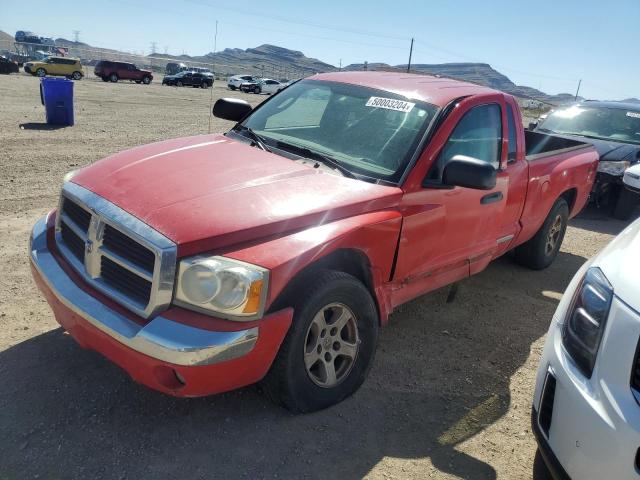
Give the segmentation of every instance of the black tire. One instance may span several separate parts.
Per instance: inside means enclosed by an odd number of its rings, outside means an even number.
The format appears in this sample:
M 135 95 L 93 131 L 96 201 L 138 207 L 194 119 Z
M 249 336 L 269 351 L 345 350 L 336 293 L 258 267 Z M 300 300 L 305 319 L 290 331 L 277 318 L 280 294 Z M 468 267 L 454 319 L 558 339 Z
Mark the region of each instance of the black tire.
M 178 87 L 182 87 L 183 86 L 183 82 L 179 81 L 178 81 L 174 84 Z
M 367 288 L 353 276 L 338 271 L 322 270 L 306 278 L 304 284 L 290 295 L 294 312 L 292 325 L 268 373 L 262 382 L 265 392 L 275 402 L 294 412 L 306 413 L 326 408 L 343 400 L 355 392 L 365 379 L 374 359 L 378 333 L 378 316 L 375 304 Z M 317 338 L 311 353 L 324 348 L 324 353 L 318 352 L 319 358 L 308 370 L 305 364 L 305 351 L 309 350 L 308 337 L 312 331 L 311 327 L 321 310 L 336 308 L 351 315 L 349 323 L 338 330 L 330 328 L 332 316 L 327 320 L 326 335 Z M 326 364 L 328 354 L 337 383 L 331 386 L 322 386 L 312 379 L 314 365 Z M 356 340 L 348 340 L 356 345 L 354 359 L 341 355 L 334 341 L 343 336 L 345 329 L 349 330 Z M 326 321 L 326 314 L 319 317 Z
M 236 87 L 232 85 L 227 86 L 233 91 L 237 90 L 236 89 Z
M 142 83 L 146 85 L 149 85 L 151 82 L 151 78 L 148 76 L 144 76 L 142 79 Z
M 109 78 L 105 76 L 104 76 L 100 78 L 103 80 L 101 81 L 105 82 L 109 82 Z
M 37 77 L 45 77 L 46 75 L 46 70 L 43 68 L 38 68 L 35 73 Z
M 638 204 L 638 196 L 623 186 L 622 186 L 617 197 L 613 211 L 612 216 L 619 220 L 628 220 Z
M 140 84 L 142 82 L 140 80 L 136 80 L 135 82 L 136 84 Z
M 566 200 L 560 197 L 554 204 L 543 224 L 534 237 L 529 240 L 515 249 L 515 257 L 517 262 L 529 268 L 536 270 L 540 270 L 549 266 L 555 259 L 561 246 L 566 230 L 568 220 L 569 210 Z M 554 237 L 553 246 L 550 245 L 552 235 Z
M 71 76 L 73 80 L 81 80 L 83 76 L 81 72 L 77 71 L 75 71 Z
M 112 73 L 109 77 L 109 80 L 114 83 L 117 83 L 119 79 L 118 75 L 116 73 Z
M 254 89 L 254 93 L 257 94 L 261 94 L 262 90 L 261 92 L 261 87 L 255 87 Z

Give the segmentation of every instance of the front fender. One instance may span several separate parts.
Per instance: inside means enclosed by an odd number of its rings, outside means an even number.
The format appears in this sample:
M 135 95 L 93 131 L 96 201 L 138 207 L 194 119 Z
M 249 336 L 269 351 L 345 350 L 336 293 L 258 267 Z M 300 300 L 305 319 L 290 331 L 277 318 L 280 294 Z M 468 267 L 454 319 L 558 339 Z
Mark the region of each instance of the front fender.
M 270 283 L 266 308 L 270 306 L 291 280 L 303 269 L 339 249 L 354 249 L 363 253 L 368 260 L 376 298 L 380 311 L 381 322 L 385 324 L 389 312 L 390 306 L 384 287 L 390 278 L 402 222 L 402 216 L 398 211 L 388 210 L 364 214 L 309 228 L 281 237 L 225 253 L 226 256 L 261 266 L 270 270 Z

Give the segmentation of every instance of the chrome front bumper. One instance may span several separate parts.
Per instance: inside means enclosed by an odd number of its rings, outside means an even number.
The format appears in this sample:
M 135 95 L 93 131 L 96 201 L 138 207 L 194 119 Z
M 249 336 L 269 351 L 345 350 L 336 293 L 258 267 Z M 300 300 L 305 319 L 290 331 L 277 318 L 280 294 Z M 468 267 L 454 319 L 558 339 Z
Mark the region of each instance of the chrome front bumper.
M 258 339 L 259 329 L 255 327 L 244 330 L 229 332 L 212 331 L 196 328 L 170 320 L 159 315 L 143 326 L 138 324 L 101 302 L 79 287 L 67 274 L 50 251 L 47 244 L 47 217 L 42 217 L 34 226 L 29 243 L 29 251 L 32 264 L 44 282 L 61 303 L 95 327 L 131 349 L 158 360 L 177 365 L 187 366 L 210 365 L 247 355 L 254 347 Z

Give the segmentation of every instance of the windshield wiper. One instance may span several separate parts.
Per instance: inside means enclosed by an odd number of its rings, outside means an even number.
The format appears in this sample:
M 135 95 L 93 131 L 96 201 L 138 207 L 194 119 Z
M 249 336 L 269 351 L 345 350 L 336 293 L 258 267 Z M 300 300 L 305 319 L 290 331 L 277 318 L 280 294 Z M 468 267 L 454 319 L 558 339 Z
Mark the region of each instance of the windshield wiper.
M 238 125 L 236 129 L 247 134 L 247 135 L 253 142 L 256 145 L 261 149 L 268 152 L 272 152 L 266 145 L 263 138 L 259 135 L 252 129 L 243 125 Z
M 358 177 L 352 172 L 345 167 L 336 160 L 326 155 L 308 148 L 280 141 L 277 141 L 277 147 L 290 151 L 295 154 L 298 154 L 309 159 L 315 160 L 341 172 L 345 177 L 357 179 Z

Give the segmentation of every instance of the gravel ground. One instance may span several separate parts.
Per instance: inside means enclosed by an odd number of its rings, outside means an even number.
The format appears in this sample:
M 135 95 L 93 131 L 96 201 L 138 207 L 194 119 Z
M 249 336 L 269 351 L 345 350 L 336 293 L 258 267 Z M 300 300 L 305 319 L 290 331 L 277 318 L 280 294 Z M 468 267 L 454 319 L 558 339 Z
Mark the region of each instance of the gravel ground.
M 534 471 L 535 444 L 529 425 L 531 398 L 537 364 L 551 317 L 563 290 L 576 270 L 624 227 L 623 223 L 607 218 L 597 211 L 588 211 L 572 222 L 557 261 L 546 271 L 535 272 L 519 267 L 507 256 L 495 262 L 484 272 L 461 283 L 456 302 L 445 304 L 446 291 L 439 291 L 406 304 L 392 315 L 390 326 L 381 332 L 377 358 L 367 381 L 356 395 L 329 410 L 297 417 L 270 403 L 256 387 L 202 399 L 175 399 L 137 385 L 124 372 L 93 352 L 80 349 L 58 326 L 31 279 L 26 249 L 30 226 L 56 203 L 63 173 L 125 148 L 171 137 L 207 133 L 211 90 L 104 83 L 88 79 L 76 83 L 76 126 L 69 128 L 47 130 L 38 92 L 38 79 L 22 75 L 0 76 L 0 169 L 0 379 L 0 479 L 27 478 L 59 479 L 192 478 L 470 478 L 539 478 Z M 213 119 L 212 131 L 223 131 L 230 124 Z M 217 83 L 213 91 L 213 98 L 231 94 Z M 252 95 L 237 94 L 255 103 L 263 98 Z

